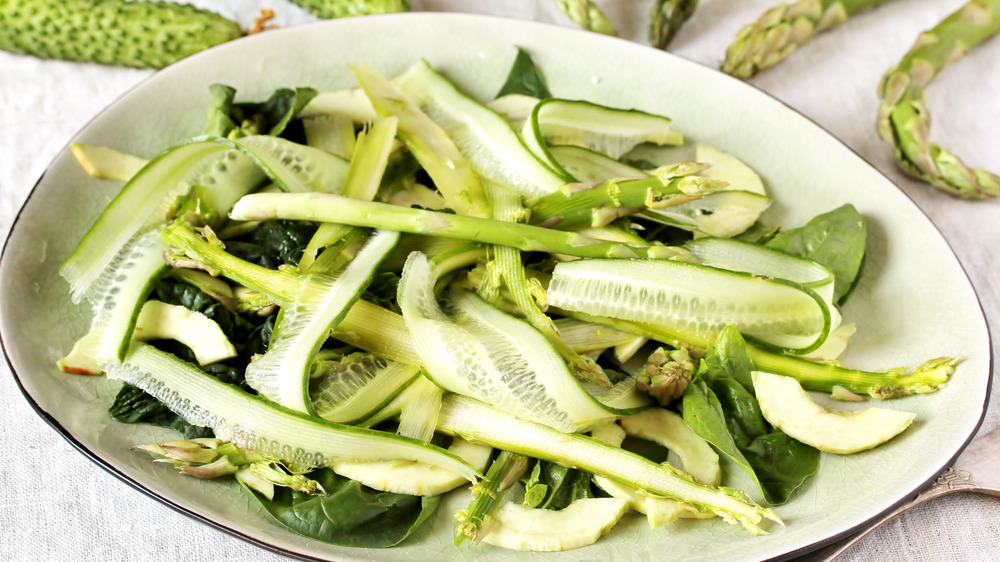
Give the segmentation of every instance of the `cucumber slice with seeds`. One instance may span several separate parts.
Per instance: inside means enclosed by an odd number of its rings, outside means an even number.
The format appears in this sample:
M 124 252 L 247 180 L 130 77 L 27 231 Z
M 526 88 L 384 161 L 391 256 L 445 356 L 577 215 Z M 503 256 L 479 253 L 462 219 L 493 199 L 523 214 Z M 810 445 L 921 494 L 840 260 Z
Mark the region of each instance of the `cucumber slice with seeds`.
M 800 353 L 811 351 L 823 343 L 832 328 L 833 315 L 827 302 L 812 290 L 782 279 L 766 279 L 748 274 L 670 260 L 652 260 L 590 259 L 556 264 L 547 294 L 549 305 L 564 310 L 668 327 L 699 339 L 710 340 L 716 332 L 729 325 L 736 326 L 744 336 L 769 347 Z
M 134 341 L 124 362 L 103 365 L 110 378 L 121 380 L 144 390 L 191 424 L 211 428 L 219 439 L 230 442 L 247 452 L 276 457 L 293 471 L 303 471 L 330 466 L 337 461 L 383 460 L 405 460 L 425 463 L 452 472 L 474 482 L 481 474 L 463 460 L 436 446 L 392 434 L 329 422 L 291 410 L 222 382 L 174 356 L 139 342 Z
M 535 197 L 553 192 L 569 179 L 550 167 L 527 148 L 522 138 L 503 117 L 459 91 L 457 87 L 431 67 L 425 60 L 412 66 L 395 80 L 402 89 L 417 99 L 423 111 L 445 129 L 477 173 L 496 184 L 511 188 L 527 197 Z
M 420 373 L 419 367 L 386 360 L 372 354 L 358 353 L 328 365 L 317 367 L 323 371 L 316 378 L 309 396 L 318 416 L 333 422 L 356 424 L 366 419 L 390 402 L 412 382 Z
M 538 157 L 554 166 L 559 166 L 548 149 L 548 145 L 576 145 L 604 154 L 615 160 L 628 152 L 638 145 L 646 142 L 660 145 L 678 145 L 683 143 L 683 135 L 672 129 L 670 118 L 638 110 L 613 108 L 585 101 L 550 98 L 541 101 L 534 106 L 530 119 L 522 128 L 521 133 L 526 143 Z
M 436 301 L 433 289 L 437 274 L 424 254 L 413 253 L 407 261 L 399 287 L 400 305 L 423 364 L 432 380 L 446 390 L 486 401 L 522 417 L 568 432 L 579 431 L 616 417 L 620 412 L 603 404 L 586 392 L 544 335 L 528 323 L 502 312 L 473 294 L 462 292 L 449 295 L 447 316 Z
M 353 303 L 358 299 L 375 273 L 376 269 L 398 242 L 399 233 L 387 231 L 376 231 L 354 259 L 339 275 L 307 274 L 302 277 L 297 300 L 282 308 L 283 317 L 280 323 L 280 333 L 273 334 L 267 352 L 250 363 L 246 370 L 246 382 L 265 396 L 287 407 L 314 415 L 315 410 L 309 398 L 309 369 L 316 352 L 327 338 L 331 329 L 340 323 Z

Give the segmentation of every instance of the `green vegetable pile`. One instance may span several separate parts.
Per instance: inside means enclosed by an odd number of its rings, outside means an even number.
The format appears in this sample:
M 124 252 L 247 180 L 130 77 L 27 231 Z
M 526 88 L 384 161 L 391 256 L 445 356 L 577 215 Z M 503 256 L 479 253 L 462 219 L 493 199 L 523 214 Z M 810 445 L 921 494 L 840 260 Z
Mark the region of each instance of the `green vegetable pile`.
M 366 64 L 351 67 L 361 88 L 322 92 L 307 87 L 280 89 L 263 102 L 238 101 L 235 89 L 215 84 L 201 137 L 180 140 L 149 161 L 107 148 L 76 146 L 74 152 L 92 175 L 125 178 L 125 185 L 61 267 L 74 298 L 93 307 L 93 324 L 59 365 L 65 372 L 101 374 L 123 383 L 108 413 L 118 422 L 164 426 L 179 432 L 178 440 L 135 447 L 195 478 L 235 479 L 280 524 L 311 539 L 353 547 L 390 547 L 408 539 L 434 516 L 444 494 L 468 494 L 468 507 L 457 513 L 456 540 L 533 550 L 563 550 L 592 544 L 629 510 L 643 512 L 654 528 L 681 518 L 715 517 L 758 534 L 781 519 L 773 508 L 791 500 L 822 462 L 820 449 L 801 442 L 769 422 L 757 399 L 752 373 L 760 370 L 793 378 L 808 390 L 885 399 L 935 391 L 946 385 L 957 361 L 946 358 L 884 372 L 857 371 L 833 361 L 852 333 L 838 311 L 862 277 L 867 233 L 863 218 L 851 204 L 832 209 L 796 228 L 778 229 L 761 218 L 771 200 L 757 174 L 735 157 L 685 139 L 664 116 L 553 97 L 528 53 L 520 50 L 498 98 L 482 105 L 422 60 L 391 81 Z M 720 455 L 746 472 L 758 487 L 744 492 L 727 486 Z

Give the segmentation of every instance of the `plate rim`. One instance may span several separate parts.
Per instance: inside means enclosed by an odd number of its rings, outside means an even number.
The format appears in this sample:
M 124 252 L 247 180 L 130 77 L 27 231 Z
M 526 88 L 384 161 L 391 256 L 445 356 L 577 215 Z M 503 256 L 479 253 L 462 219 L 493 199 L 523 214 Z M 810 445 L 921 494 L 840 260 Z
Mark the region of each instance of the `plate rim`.
M 895 189 L 924 217 L 935 234 L 943 241 L 972 292 L 985 330 L 987 356 L 986 360 L 987 376 L 984 401 L 978 413 L 978 419 L 960 447 L 933 475 L 874 516 L 848 529 L 816 542 L 772 557 L 767 560 L 790 560 L 833 544 L 854 534 L 911 499 L 916 494 L 934 481 L 953 464 L 975 438 L 985 419 L 993 387 L 993 372 L 995 368 L 992 332 L 977 288 L 948 240 L 926 212 L 885 173 L 847 144 L 813 119 L 756 85 L 725 74 L 706 64 L 626 39 L 601 35 L 552 23 L 520 19 L 508 16 L 449 12 L 409 12 L 301 23 L 269 32 L 288 34 L 305 27 L 330 27 L 359 25 L 359 20 L 421 19 L 502 21 L 510 25 L 530 27 L 535 26 L 564 33 L 592 36 L 589 40 L 621 42 L 635 48 L 657 51 L 659 55 L 674 58 L 684 63 L 698 66 L 750 88 L 810 123 L 817 133 L 824 135 L 848 151 L 870 172 L 874 172 Z M 300 552 L 277 545 L 221 523 L 185 507 L 135 480 L 75 438 L 52 414 L 42 408 L 22 382 L 22 376 L 15 367 L 2 330 L 0 330 L 0 350 L 20 392 L 34 412 L 77 450 L 108 473 L 149 497 L 192 519 L 271 552 L 300 560 L 321 562 L 328 559 Z M 125 98 L 163 74 L 191 64 L 197 59 L 255 38 L 249 35 L 192 55 L 168 67 L 152 72 L 116 96 L 75 131 L 47 165 L 26 196 L 6 233 L 0 256 L 0 272 L 5 271 L 4 265 L 15 231 L 21 223 L 22 216 L 56 159 L 67 152 L 71 144 L 96 121 Z M 0 301 L 0 328 L 4 325 L 6 306 Z

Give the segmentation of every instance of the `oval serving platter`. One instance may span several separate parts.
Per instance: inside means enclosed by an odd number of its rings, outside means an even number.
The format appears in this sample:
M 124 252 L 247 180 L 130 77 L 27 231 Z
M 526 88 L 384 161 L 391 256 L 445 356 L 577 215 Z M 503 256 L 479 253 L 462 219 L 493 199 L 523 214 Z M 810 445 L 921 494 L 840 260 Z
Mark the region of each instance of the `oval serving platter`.
M 322 90 L 356 85 L 345 63 L 367 61 L 388 76 L 401 71 L 417 57 L 425 58 L 470 94 L 487 101 L 498 91 L 518 46 L 529 52 L 544 74 L 554 95 L 665 114 L 686 137 L 712 144 L 743 159 L 759 171 L 776 201 L 765 217 L 770 223 L 796 227 L 816 214 L 850 202 L 867 218 L 870 240 L 864 278 L 843 311 L 846 322 L 856 322 L 859 330 L 843 360 L 854 368 L 876 369 L 917 364 L 940 355 L 965 357 L 948 387 L 937 393 L 880 404 L 917 413 L 915 425 L 888 445 L 847 458 L 824 454 L 819 474 L 777 511 L 787 524 L 760 538 L 720 521 L 680 522 L 652 531 L 640 517 L 628 517 L 594 546 L 553 555 L 516 553 L 484 545 L 453 547 L 451 513 L 466 500 L 454 497 L 442 504 L 431 526 L 399 547 L 386 550 L 345 549 L 305 539 L 283 529 L 245 497 L 237 484 L 189 479 L 128 449 L 134 444 L 174 438 L 167 430 L 118 424 L 106 415 L 118 385 L 102 378 L 65 375 L 54 366 L 89 325 L 88 307 L 73 305 L 57 268 L 118 188 L 115 184 L 86 177 L 65 148 L 56 158 L 35 187 L 15 223 L 0 262 L 0 335 L 13 374 L 34 409 L 83 453 L 130 484 L 178 510 L 256 544 L 289 555 L 311 559 L 404 561 L 416 559 L 539 560 L 619 559 L 756 560 L 792 557 L 842 536 L 896 505 L 939 474 L 968 442 L 984 415 L 991 363 L 988 329 L 974 291 L 947 243 L 922 212 L 896 186 L 830 134 L 763 92 L 700 64 L 627 41 L 546 24 L 470 15 L 417 13 L 330 21 L 271 31 L 217 47 L 158 72 L 100 113 L 73 140 L 150 156 L 173 142 L 199 133 L 212 82 L 236 86 L 239 99 L 261 99 L 278 87 L 310 86 Z M 726 482 L 752 491 L 747 481 L 734 477 Z

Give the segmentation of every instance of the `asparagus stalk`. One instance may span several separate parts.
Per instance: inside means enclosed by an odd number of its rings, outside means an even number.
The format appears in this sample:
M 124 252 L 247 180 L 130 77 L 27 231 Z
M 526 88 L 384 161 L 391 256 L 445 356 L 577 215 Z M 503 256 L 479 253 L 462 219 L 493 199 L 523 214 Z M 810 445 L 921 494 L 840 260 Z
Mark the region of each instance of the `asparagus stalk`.
M 1000 177 L 987 171 L 966 166 L 961 159 L 936 143 L 929 141 L 930 118 L 925 105 L 924 90 L 944 67 L 962 57 L 966 51 L 1000 31 L 1000 0 L 973 0 L 951 14 L 932 29 L 921 34 L 910 51 L 905 54 L 900 62 L 886 73 L 879 88 L 881 102 L 878 115 L 877 128 L 881 137 L 892 146 L 899 167 L 909 175 L 953 196 L 972 199 L 981 199 L 1000 196 Z
M 484 243 L 510 246 L 525 251 L 537 251 L 581 257 L 646 258 L 672 258 L 678 254 L 678 249 L 664 246 L 642 246 L 602 241 L 581 234 L 516 223 L 507 223 L 488 219 L 354 200 L 336 195 L 319 193 L 258 193 L 243 197 L 233 208 L 230 217 L 239 220 L 264 220 L 276 218 L 338 223 L 444 237 Z
M 246 261 L 229 254 L 221 247 L 202 238 L 188 224 L 176 223 L 165 228 L 161 233 L 163 240 L 194 265 L 224 276 L 245 287 L 261 294 L 272 302 L 286 305 L 293 302 L 300 287 L 300 275 L 289 269 L 272 270 Z M 419 365 L 419 357 L 414 349 L 413 340 L 402 316 L 375 304 L 358 299 L 331 333 L 338 339 L 359 348 L 378 354 L 391 360 L 411 365 Z M 573 320 L 561 320 L 556 323 L 564 341 L 578 353 L 611 346 L 627 341 L 630 337 L 627 333 Z M 448 269 L 447 263 L 440 263 L 438 267 Z
M 567 434 L 540 424 L 524 421 L 476 400 L 453 394 L 445 396 L 437 428 L 443 432 L 460 436 L 468 440 L 486 443 L 500 449 L 570 466 L 620 482 L 650 495 L 667 497 L 688 503 L 700 511 L 718 515 L 730 523 L 738 523 L 755 535 L 763 533 L 760 524 L 764 518 L 780 523 L 781 521 L 773 510 L 757 505 L 741 491 L 731 488 L 708 486 L 695 482 L 693 478 L 666 463 L 658 464 L 636 454 L 580 434 Z
M 650 22 L 648 34 L 648 39 L 651 45 L 659 49 L 666 49 L 684 24 L 690 19 L 698 5 L 698 0 L 656 0 L 650 14 Z
M 529 462 L 528 457 L 507 451 L 501 451 L 488 470 L 483 479 L 472 487 L 473 499 L 468 507 L 455 513 L 459 523 L 456 532 L 455 545 L 459 545 L 465 540 L 474 540 L 477 544 L 488 534 L 491 527 L 491 516 L 501 505 L 509 490 L 527 469 Z
M 568 16 L 583 29 L 613 36 L 617 36 L 617 31 L 614 25 L 593 1 L 589 0 L 556 0 L 557 5 L 561 8 L 564 13 Z
M 563 340 L 550 317 L 544 312 L 537 299 L 544 299 L 544 290 L 538 281 L 530 282 L 525 271 L 519 249 L 508 246 L 499 245 L 494 247 L 496 255 L 495 263 L 514 301 L 527 320 L 545 336 L 568 364 L 574 375 L 581 379 L 605 386 L 612 386 L 608 376 L 595 360 L 577 353 Z M 494 215 L 497 220 L 513 223 L 525 216 L 525 211 L 521 204 L 519 194 L 499 188 L 492 191 Z
M 343 195 L 364 200 L 371 200 L 375 197 L 388 164 L 398 126 L 398 119 L 394 117 L 386 117 L 374 121 L 367 131 L 362 131 L 357 137 L 355 149 L 343 188 Z M 350 232 L 351 227 L 329 223 L 324 223 L 317 229 L 300 258 L 299 266 L 302 271 L 312 271 L 311 265 L 315 263 L 317 253 L 319 249 L 334 244 Z M 316 270 L 321 271 L 324 264 L 320 263 Z
M 747 351 L 756 368 L 760 370 L 795 378 L 807 390 L 832 393 L 839 387 L 858 394 L 868 395 L 877 399 L 890 399 L 919 394 L 932 393 L 946 386 L 960 359 L 947 357 L 931 359 L 916 367 L 901 367 L 880 371 L 868 371 L 853 369 L 830 363 L 820 363 L 794 356 L 785 355 L 766 350 L 748 343 Z M 639 335 L 680 348 L 686 348 L 695 356 L 702 356 L 712 342 L 700 335 L 643 323 L 626 321 L 573 312 L 567 314 L 584 321 Z
M 759 72 L 776 65 L 799 47 L 809 41 L 817 34 L 842 23 L 855 14 L 882 4 L 887 0 L 799 0 L 794 3 L 784 3 L 767 11 L 756 21 L 743 27 L 727 50 L 722 71 L 742 79 L 750 78 Z
M 583 226 L 601 227 L 620 217 L 638 213 L 647 209 L 660 209 L 693 200 L 725 186 L 725 182 L 697 175 L 708 165 L 692 162 L 682 162 L 659 168 L 648 177 L 628 179 L 613 179 L 597 184 L 566 184 L 560 190 L 528 202 L 531 223 L 562 229 L 572 229 Z

